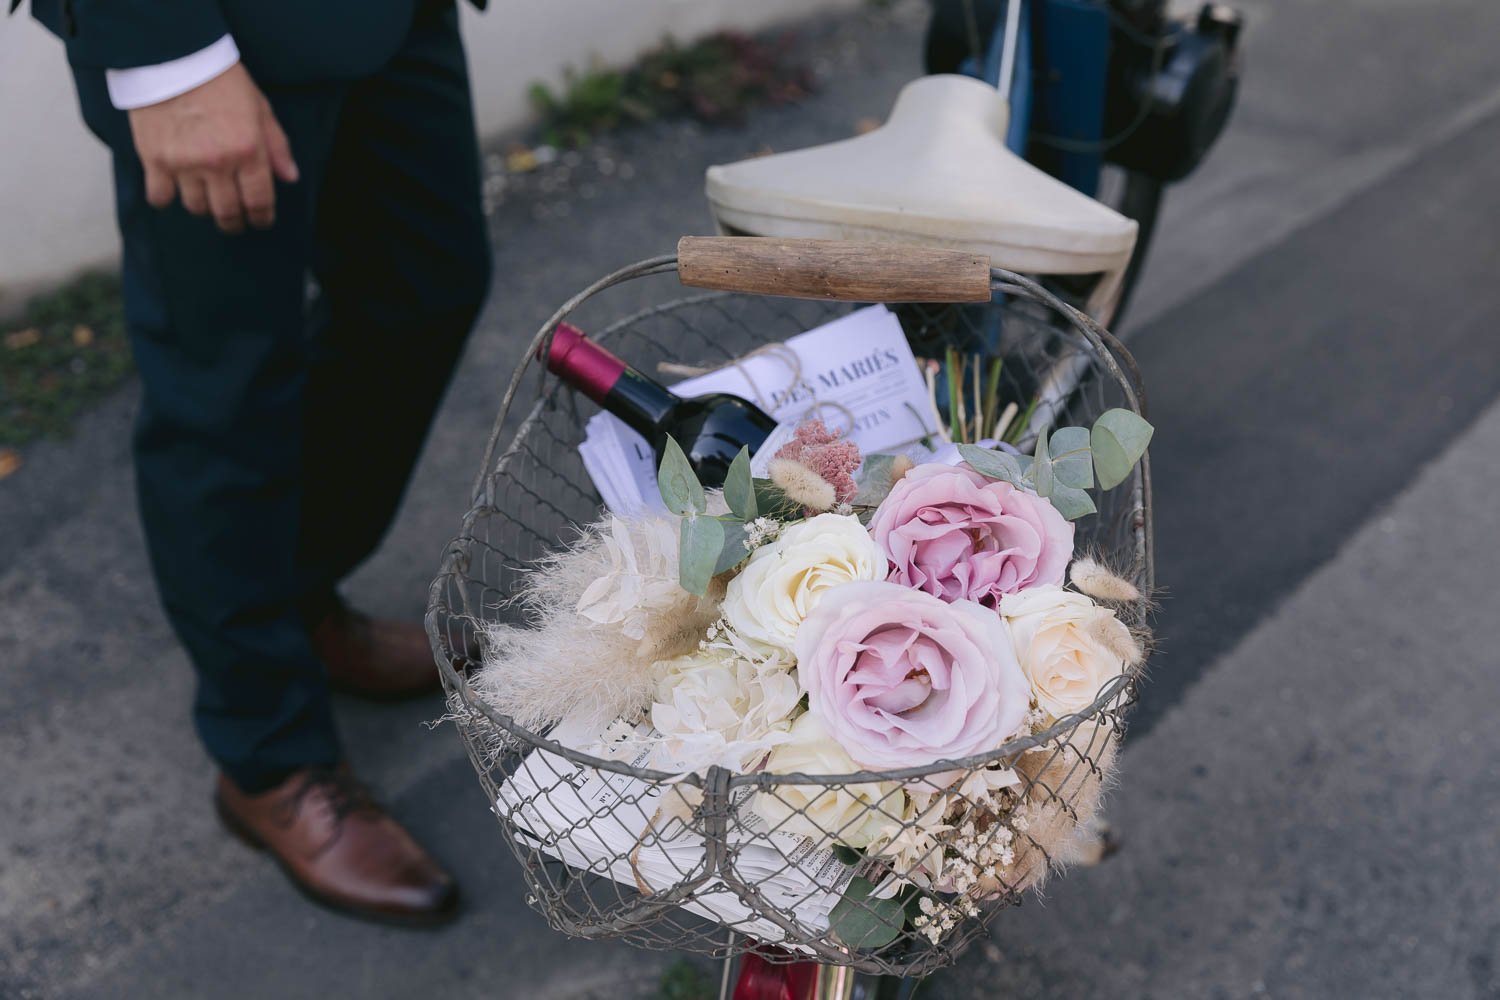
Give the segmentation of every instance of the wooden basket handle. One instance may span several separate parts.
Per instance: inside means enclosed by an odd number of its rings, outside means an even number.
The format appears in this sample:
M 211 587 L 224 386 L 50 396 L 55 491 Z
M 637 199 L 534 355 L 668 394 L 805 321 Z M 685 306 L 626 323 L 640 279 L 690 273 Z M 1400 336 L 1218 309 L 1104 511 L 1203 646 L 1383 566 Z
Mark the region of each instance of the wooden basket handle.
M 991 295 L 990 261 L 986 257 L 962 251 L 896 244 L 765 237 L 684 237 L 678 243 L 678 272 L 682 285 L 719 290 L 786 297 L 864 302 L 989 302 Z

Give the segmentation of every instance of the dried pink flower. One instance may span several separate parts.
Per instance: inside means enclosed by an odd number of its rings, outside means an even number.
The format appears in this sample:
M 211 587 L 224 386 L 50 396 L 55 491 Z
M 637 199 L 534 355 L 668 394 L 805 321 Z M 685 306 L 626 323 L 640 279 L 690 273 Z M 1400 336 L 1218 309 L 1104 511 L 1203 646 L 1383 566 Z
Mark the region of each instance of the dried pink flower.
M 812 471 L 819 477 L 832 486 L 837 502 L 848 503 L 854 499 L 858 490 L 853 474 L 862 461 L 859 449 L 852 441 L 843 440 L 842 431 L 829 429 L 821 418 L 803 422 L 797 427 L 793 439 L 777 450 L 775 457 L 794 460 Z

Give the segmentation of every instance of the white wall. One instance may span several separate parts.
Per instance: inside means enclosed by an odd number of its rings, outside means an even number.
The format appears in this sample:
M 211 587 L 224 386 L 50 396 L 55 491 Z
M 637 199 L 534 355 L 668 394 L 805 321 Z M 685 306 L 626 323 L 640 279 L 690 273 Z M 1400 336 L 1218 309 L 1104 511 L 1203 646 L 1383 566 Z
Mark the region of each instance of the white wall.
M 81 125 L 61 44 L 23 12 L 8 19 L 0 17 L 0 244 L 0 312 L 29 291 L 116 256 L 119 248 L 112 217 L 108 157 Z M 668 33 L 686 40 L 720 27 L 758 28 L 823 9 L 855 7 L 862 0 L 493 0 L 484 16 L 466 9 L 465 27 L 482 134 L 523 124 L 530 112 L 525 89 L 534 80 L 560 81 L 566 64 L 585 69 L 595 55 L 610 64 L 624 63 Z
M 101 145 L 83 128 L 61 44 L 23 11 L 0 22 L 0 140 L 0 311 L 30 288 L 117 256 L 119 246 L 113 223 L 108 157 Z

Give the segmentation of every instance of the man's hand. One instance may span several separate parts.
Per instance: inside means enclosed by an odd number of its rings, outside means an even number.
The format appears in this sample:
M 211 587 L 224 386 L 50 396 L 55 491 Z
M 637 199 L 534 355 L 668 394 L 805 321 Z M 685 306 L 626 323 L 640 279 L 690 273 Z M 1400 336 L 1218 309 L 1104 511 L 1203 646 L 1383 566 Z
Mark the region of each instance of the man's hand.
M 247 224 L 263 229 L 273 226 L 275 213 L 273 176 L 291 184 L 299 175 L 286 136 L 275 119 L 271 106 L 240 63 L 215 78 L 174 98 L 128 112 L 136 149 L 144 166 L 147 199 L 154 207 L 165 208 L 179 195 L 186 210 L 198 215 L 211 214 L 222 231 L 239 234 Z

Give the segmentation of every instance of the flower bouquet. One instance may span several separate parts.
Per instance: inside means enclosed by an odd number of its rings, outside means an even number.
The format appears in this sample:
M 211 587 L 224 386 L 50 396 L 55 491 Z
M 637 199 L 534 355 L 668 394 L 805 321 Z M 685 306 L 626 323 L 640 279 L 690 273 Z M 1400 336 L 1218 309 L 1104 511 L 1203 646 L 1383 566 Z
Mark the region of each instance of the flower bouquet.
M 1109 409 L 1086 427 L 1044 429 L 1029 456 L 1005 444 L 959 444 L 922 456 L 865 454 L 817 421 L 801 424 L 755 476 L 747 451 L 735 458 L 721 492 L 703 489 L 677 445 L 668 443 L 657 478 L 667 515 L 606 516 L 534 567 L 515 598 L 526 621 L 482 623 L 483 664 L 471 680 L 476 695 L 521 730 L 548 734 L 536 747 L 494 746 L 491 755 L 530 750 L 496 790 L 495 810 L 524 849 L 547 857 L 571 875 L 531 879 L 534 891 L 567 894 L 571 878 L 605 879 L 644 902 L 620 916 L 568 926 L 594 934 L 627 932 L 670 908 L 685 909 L 765 943 L 830 958 L 941 946 L 959 925 L 1041 883 L 1088 830 L 1114 761 L 1115 717 L 1145 656 L 1137 586 L 1076 546 L 1074 520 L 1095 513 L 1090 491 L 1124 483 L 1150 440 L 1151 426 L 1129 409 Z

